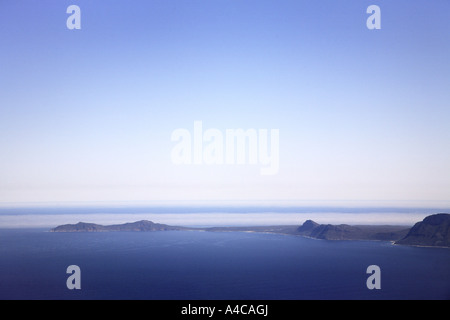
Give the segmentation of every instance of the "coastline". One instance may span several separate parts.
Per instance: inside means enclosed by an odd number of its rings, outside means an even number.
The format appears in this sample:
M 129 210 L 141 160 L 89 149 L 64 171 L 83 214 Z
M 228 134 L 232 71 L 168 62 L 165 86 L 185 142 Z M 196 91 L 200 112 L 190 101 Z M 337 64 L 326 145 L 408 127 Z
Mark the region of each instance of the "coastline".
M 450 248 L 449 236 L 450 222 L 450 214 L 442 213 L 426 216 L 421 222 L 416 222 L 413 226 L 385 225 L 355 225 L 341 224 L 337 225 L 327 224 L 320 224 L 312 220 L 307 220 L 301 225 L 279 225 L 257 226 L 239 226 L 196 228 L 180 226 L 173 226 L 165 224 L 157 223 L 147 220 L 142 220 L 134 222 L 128 222 L 123 224 L 105 225 L 92 223 L 80 222 L 73 224 L 67 224 L 58 226 L 50 230 L 52 232 L 119 232 L 123 231 L 144 232 L 167 231 L 182 231 L 231 232 L 238 232 L 295 235 L 317 239 L 338 241 L 336 240 L 388 241 L 392 244 L 422 247 L 441 247 Z

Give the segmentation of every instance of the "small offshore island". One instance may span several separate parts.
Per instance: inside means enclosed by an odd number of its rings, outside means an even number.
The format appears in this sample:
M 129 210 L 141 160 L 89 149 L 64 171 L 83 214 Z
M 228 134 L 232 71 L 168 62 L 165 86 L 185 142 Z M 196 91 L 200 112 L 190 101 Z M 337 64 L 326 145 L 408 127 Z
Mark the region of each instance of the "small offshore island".
M 401 245 L 440 247 L 450 247 L 450 214 L 442 213 L 428 216 L 410 228 L 404 226 L 382 225 L 352 225 L 342 224 L 338 225 L 324 224 L 319 224 L 311 220 L 307 220 L 300 226 L 289 225 L 285 226 L 221 227 L 199 228 L 193 228 L 161 224 L 146 220 L 128 223 L 113 225 L 102 225 L 91 223 L 80 222 L 76 224 L 69 224 L 58 226 L 50 230 L 52 232 L 114 232 L 127 231 L 140 232 L 163 231 L 198 231 L 221 232 L 257 232 L 295 235 L 326 240 L 366 240 L 389 241 Z

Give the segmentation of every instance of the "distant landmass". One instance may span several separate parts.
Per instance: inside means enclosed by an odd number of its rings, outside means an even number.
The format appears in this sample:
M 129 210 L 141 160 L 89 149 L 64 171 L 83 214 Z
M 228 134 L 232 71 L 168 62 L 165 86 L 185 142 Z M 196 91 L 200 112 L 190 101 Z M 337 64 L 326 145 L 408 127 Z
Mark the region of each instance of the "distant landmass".
M 374 240 L 393 241 L 401 239 L 408 233 L 409 228 L 403 226 L 381 225 L 356 225 L 356 226 L 344 224 L 337 225 L 327 224 L 319 224 L 311 220 L 307 220 L 304 224 L 297 229 L 299 234 L 305 236 L 318 239 L 331 240 Z
M 80 222 L 76 224 L 68 224 L 59 226 L 50 230 L 52 232 L 95 232 L 128 231 L 138 232 L 159 231 L 182 231 L 182 230 L 218 232 L 258 232 L 297 235 L 318 239 L 329 240 L 368 240 L 391 241 L 396 244 L 420 246 L 431 246 L 450 247 L 450 214 L 446 214 L 442 213 L 429 216 L 422 221 L 417 223 L 411 228 L 403 226 L 385 225 L 355 225 L 341 224 L 337 225 L 327 224 L 319 224 L 311 220 L 307 220 L 300 226 L 285 225 L 277 226 L 222 227 L 200 228 L 192 228 L 155 223 L 151 221 L 145 220 L 129 223 L 110 225 L 103 225 L 91 223 Z
M 185 230 L 189 228 L 179 227 L 156 223 L 147 220 L 137 221 L 138 222 L 120 224 L 114 225 L 107 225 L 107 226 L 91 223 L 80 222 L 76 224 L 68 224 L 59 226 L 55 228 L 51 229 L 51 232 L 100 232 L 123 231 L 137 231 L 141 232 L 150 231 L 166 231 Z

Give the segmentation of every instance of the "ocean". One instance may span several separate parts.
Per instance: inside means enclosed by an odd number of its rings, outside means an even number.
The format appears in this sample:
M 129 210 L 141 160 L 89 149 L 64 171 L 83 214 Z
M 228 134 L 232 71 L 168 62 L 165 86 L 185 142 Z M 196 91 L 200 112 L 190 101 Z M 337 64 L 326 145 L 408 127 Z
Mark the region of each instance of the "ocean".
M 0 228 L 0 299 L 137 299 L 160 300 L 261 300 L 348 299 L 394 299 L 398 300 L 421 299 L 450 299 L 450 249 L 400 246 L 381 241 L 331 241 L 310 239 L 298 236 L 239 232 L 211 232 L 189 231 L 79 233 L 51 233 L 48 228 Z M 66 272 L 71 264 L 80 267 L 80 289 L 69 290 L 65 282 L 71 275 Z M 368 289 L 366 282 L 370 275 L 366 269 L 373 264 L 380 267 L 379 279 L 380 289 Z

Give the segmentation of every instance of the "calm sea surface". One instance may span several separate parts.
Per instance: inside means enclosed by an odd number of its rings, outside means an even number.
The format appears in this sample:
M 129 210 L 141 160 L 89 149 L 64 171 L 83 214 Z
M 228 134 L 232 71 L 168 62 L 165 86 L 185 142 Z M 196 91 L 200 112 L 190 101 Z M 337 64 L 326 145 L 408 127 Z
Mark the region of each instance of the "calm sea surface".
M 352 241 L 325 241 L 285 235 L 229 232 L 224 233 L 176 231 L 170 232 L 51 233 L 44 229 L 0 229 L 0 299 L 246 299 L 292 300 L 297 299 L 450 299 L 450 250 L 439 248 L 421 248 L 392 245 L 388 242 Z M 369 290 L 366 285 L 367 277 L 366 270 L 369 265 L 378 265 L 381 269 L 381 290 Z M 81 290 L 69 290 L 66 286 L 67 275 L 66 270 L 69 265 L 78 265 L 81 270 Z

